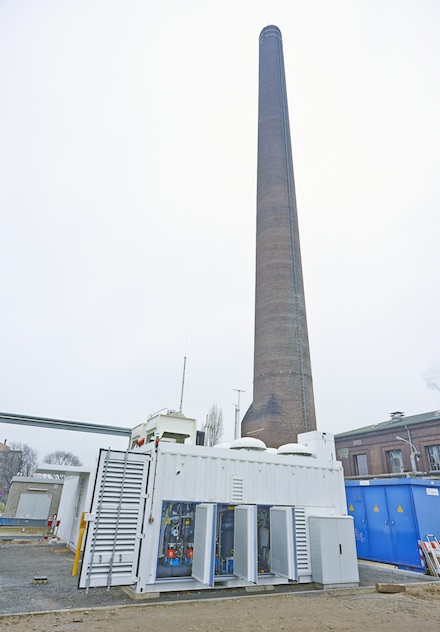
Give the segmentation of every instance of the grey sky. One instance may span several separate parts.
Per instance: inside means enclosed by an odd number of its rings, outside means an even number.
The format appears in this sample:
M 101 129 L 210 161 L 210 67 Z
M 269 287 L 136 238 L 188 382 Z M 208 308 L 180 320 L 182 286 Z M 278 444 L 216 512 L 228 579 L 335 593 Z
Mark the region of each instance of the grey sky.
M 188 357 L 183 411 L 202 422 L 214 401 L 225 411 L 225 439 L 232 439 L 236 388 L 242 389 L 242 414 L 251 402 L 252 386 L 258 59 L 258 34 L 265 25 L 276 23 L 283 37 L 318 429 L 337 432 L 386 419 L 396 409 L 412 415 L 440 408 L 438 315 L 440 304 L 438 285 L 440 101 L 440 5 L 436 0 L 256 1 L 213 0 L 159 3 L 145 0 L 7 1 L 0 2 L 0 411 L 134 426 L 162 407 L 179 408 L 183 355 Z M 99 446 L 126 447 L 121 440 L 46 431 L 0 424 L 0 440 L 27 441 L 43 454 L 64 446 L 91 463 Z

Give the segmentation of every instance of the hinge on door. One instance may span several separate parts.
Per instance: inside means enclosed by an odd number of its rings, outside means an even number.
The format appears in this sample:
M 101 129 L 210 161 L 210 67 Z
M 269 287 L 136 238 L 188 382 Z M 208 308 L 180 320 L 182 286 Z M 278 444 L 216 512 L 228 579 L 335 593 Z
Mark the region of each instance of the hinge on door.
M 140 539 L 144 539 L 145 538 L 145 534 L 143 533 L 139 533 L 141 534 L 136 534 L 136 538 Z

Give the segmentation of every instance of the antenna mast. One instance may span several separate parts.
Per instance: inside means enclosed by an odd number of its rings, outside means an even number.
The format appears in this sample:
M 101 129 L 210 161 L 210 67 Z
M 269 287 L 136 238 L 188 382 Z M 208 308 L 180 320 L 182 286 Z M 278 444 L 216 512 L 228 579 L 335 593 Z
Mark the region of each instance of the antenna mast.
M 180 414 L 182 411 L 183 400 L 184 386 L 185 379 L 186 363 L 186 356 L 184 356 L 183 371 L 182 383 L 181 394 L 179 410 Z

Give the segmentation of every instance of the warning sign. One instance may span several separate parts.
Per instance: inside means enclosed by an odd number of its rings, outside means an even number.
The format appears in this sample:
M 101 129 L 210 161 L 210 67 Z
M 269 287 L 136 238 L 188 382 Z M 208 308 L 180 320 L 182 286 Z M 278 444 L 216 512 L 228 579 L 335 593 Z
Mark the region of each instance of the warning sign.
M 377 513 L 378 511 L 379 513 L 379 508 L 377 504 L 376 504 L 373 509 L 373 511 Z

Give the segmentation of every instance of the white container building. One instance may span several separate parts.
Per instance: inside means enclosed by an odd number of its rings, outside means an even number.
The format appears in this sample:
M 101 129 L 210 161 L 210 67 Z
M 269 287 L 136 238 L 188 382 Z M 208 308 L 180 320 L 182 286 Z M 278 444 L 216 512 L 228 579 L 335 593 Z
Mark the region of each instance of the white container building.
M 207 447 L 155 440 L 137 449 L 125 452 L 101 450 L 79 581 L 79 587 L 126 585 L 139 595 L 143 593 L 278 584 L 294 582 L 313 582 L 325 586 L 353 586 L 359 583 L 353 521 L 347 514 L 342 466 L 335 458 L 333 435 L 315 431 L 298 436 L 299 443 L 282 447 L 275 453 L 264 450 L 264 445 L 248 445 L 241 440 L 227 448 Z

